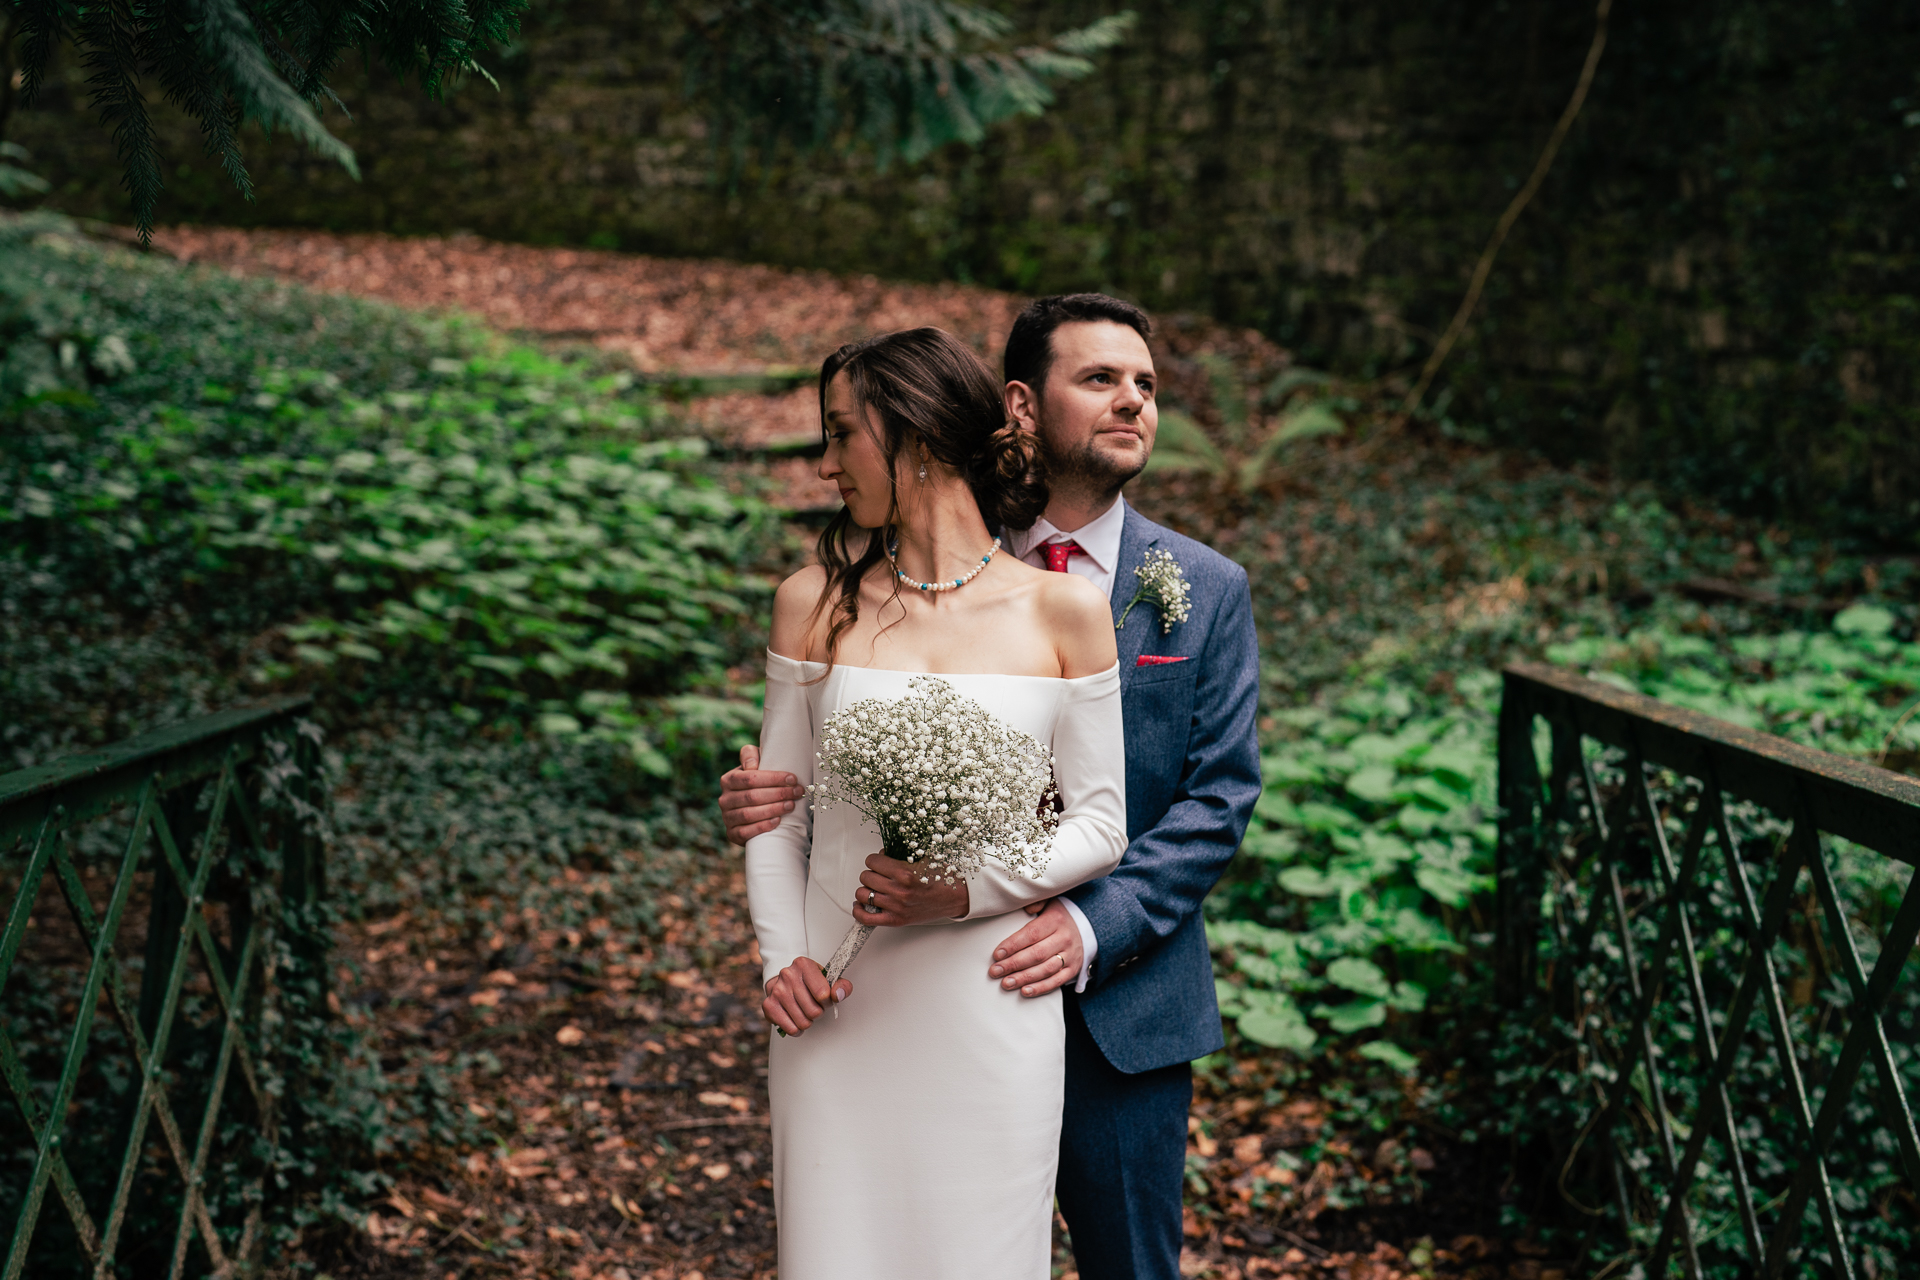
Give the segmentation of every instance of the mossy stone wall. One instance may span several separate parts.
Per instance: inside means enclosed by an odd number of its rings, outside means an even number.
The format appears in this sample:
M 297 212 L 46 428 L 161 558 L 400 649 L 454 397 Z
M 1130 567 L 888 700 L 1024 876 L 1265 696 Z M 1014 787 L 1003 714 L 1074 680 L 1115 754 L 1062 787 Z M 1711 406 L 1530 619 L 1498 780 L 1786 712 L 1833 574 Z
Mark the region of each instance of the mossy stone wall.
M 957 278 L 1026 291 L 1108 287 L 1160 310 L 1201 310 L 1263 330 L 1312 363 L 1373 374 L 1415 369 L 1455 305 L 1475 256 L 1564 104 L 1592 34 L 1592 6 L 1575 0 L 1211 0 L 1139 3 L 1136 34 L 1045 118 L 999 129 L 988 145 L 876 174 L 857 158 L 777 159 L 732 170 L 679 100 L 673 31 L 642 7 L 605 0 L 551 0 L 500 64 L 501 92 L 475 82 L 446 105 L 351 68 L 338 84 L 355 120 L 330 117 L 363 158 L 359 185 L 279 140 L 253 147 L 259 203 L 238 200 L 183 123 L 167 127 L 167 153 L 178 162 L 162 218 L 486 236 L 748 259 L 921 279 Z M 1920 533 L 1920 327 L 1915 204 L 1920 166 L 1920 7 L 1894 0 L 1705 0 L 1684 6 L 1617 0 L 1609 44 L 1588 104 L 1545 187 L 1510 239 L 1471 334 L 1441 381 L 1442 407 L 1457 429 L 1658 478 L 1742 506 L 1906 545 Z M 108 141 L 79 108 L 85 72 L 68 62 L 54 91 L 12 131 L 56 182 L 55 207 L 125 220 Z M 1015 4 L 1032 27 L 1063 28 L 1103 10 L 1081 0 Z

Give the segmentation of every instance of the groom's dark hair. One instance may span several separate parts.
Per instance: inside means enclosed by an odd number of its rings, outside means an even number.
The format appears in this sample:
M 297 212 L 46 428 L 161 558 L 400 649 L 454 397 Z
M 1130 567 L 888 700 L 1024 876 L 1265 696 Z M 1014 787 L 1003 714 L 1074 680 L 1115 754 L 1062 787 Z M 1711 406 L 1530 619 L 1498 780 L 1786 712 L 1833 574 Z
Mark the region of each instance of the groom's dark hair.
M 1021 381 L 1041 393 L 1054 356 L 1051 343 L 1053 332 L 1064 323 L 1104 321 L 1130 326 L 1146 341 L 1151 337 L 1152 323 L 1146 312 L 1133 304 L 1105 294 L 1081 293 L 1038 298 L 1027 304 L 1015 320 L 1004 348 L 1003 375 L 1005 382 Z

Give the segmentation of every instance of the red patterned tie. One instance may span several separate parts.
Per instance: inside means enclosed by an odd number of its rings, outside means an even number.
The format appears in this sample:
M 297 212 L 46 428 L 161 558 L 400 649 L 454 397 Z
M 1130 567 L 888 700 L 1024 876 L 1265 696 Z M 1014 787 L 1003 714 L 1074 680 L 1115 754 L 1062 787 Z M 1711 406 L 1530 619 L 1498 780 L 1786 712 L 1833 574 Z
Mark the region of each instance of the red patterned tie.
M 1076 542 L 1069 540 L 1064 542 L 1049 543 L 1044 546 L 1049 570 L 1055 572 L 1067 572 L 1070 557 L 1075 554 L 1087 554 Z

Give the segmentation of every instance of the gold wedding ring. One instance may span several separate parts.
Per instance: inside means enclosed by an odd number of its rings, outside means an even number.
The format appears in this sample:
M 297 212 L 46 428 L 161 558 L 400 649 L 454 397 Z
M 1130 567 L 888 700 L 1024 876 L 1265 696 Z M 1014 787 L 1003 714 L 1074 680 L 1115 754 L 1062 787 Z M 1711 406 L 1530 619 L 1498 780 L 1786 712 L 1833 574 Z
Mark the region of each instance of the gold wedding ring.
M 1057 953 L 1056 958 L 1059 963 L 1059 967 L 1062 969 L 1066 968 L 1066 961 L 1063 953 Z

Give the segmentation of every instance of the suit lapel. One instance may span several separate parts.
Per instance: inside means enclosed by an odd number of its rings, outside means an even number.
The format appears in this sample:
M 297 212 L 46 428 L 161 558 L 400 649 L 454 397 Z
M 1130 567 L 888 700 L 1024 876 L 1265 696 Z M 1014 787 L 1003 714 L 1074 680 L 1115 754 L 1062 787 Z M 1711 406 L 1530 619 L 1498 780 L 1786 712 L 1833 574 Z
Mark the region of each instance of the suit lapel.
M 1158 542 L 1158 528 L 1139 514 L 1128 504 L 1125 508 L 1120 547 L 1111 596 L 1111 609 L 1116 626 L 1139 585 L 1135 570 L 1144 564 L 1147 551 Z M 1139 625 L 1144 614 L 1137 608 L 1123 629 L 1118 630 L 1116 638 L 1123 677 L 1131 674 L 1152 633 L 1150 627 Z

